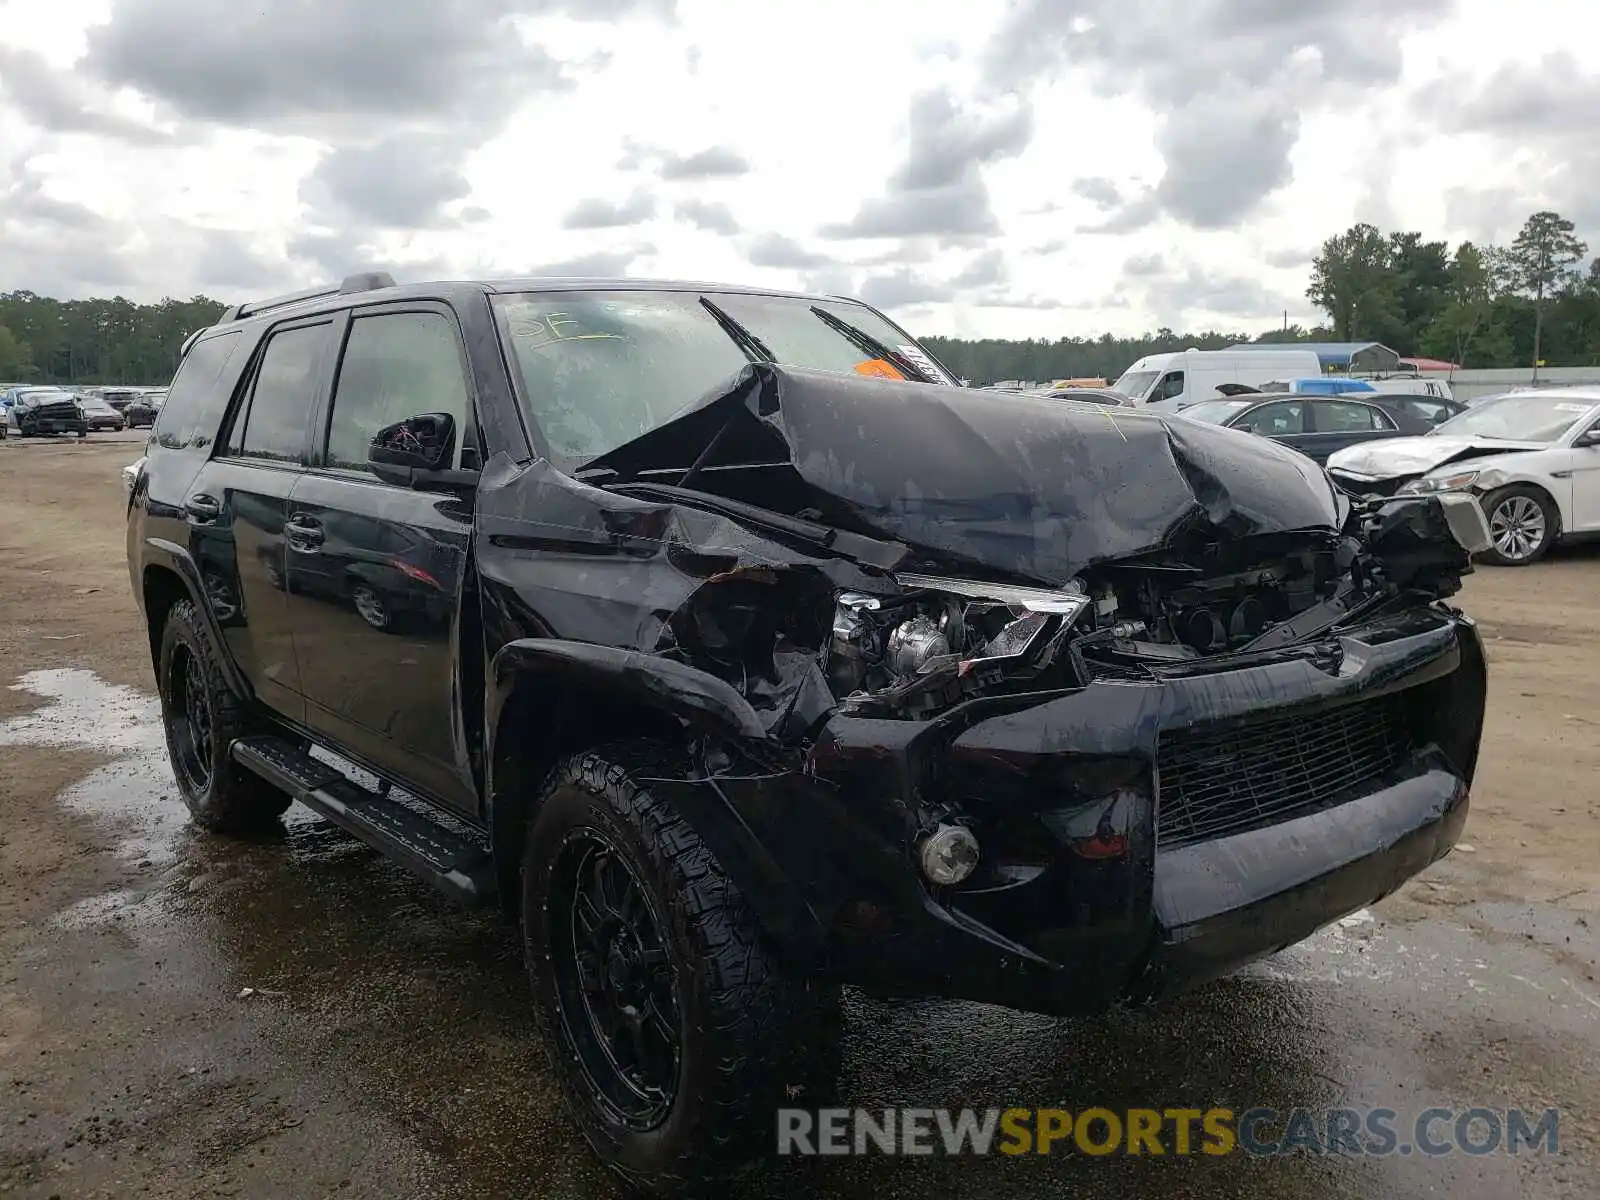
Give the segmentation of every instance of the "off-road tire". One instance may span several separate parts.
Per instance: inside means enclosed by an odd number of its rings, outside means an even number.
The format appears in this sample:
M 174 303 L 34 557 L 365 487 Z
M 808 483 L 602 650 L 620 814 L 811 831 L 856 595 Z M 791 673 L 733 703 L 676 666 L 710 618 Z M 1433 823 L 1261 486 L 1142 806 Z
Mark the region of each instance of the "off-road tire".
M 605 746 L 567 759 L 549 776 L 528 833 L 523 863 L 521 909 L 525 956 L 536 998 L 536 1021 L 569 1111 L 600 1158 L 632 1185 L 655 1195 L 700 1194 L 706 1184 L 736 1179 L 771 1161 L 777 1146 L 776 1108 L 825 1106 L 838 1078 L 841 1027 L 837 989 L 785 973 L 764 944 L 751 909 L 692 826 L 649 788 L 648 779 L 677 776 L 683 769 L 678 751 L 665 744 L 636 741 Z M 671 1106 L 655 1127 L 641 1132 L 614 1119 L 580 1066 L 565 1022 L 583 1015 L 563 1016 L 552 959 L 552 879 L 564 840 L 583 829 L 597 830 L 619 850 L 667 927 L 660 930 L 677 987 L 680 1053 L 677 1089 Z
M 209 830 L 230 834 L 250 834 L 272 826 L 291 803 L 291 798 L 236 762 L 229 751 L 236 738 L 264 732 L 264 725 L 230 689 L 219 665 L 217 652 L 195 605 L 185 598 L 169 608 L 162 634 L 158 663 L 158 675 L 164 730 L 179 790 L 196 823 Z M 173 701 L 177 684 L 173 677 L 173 667 L 183 654 L 193 655 L 209 706 L 212 725 L 209 754 L 203 755 L 208 772 L 204 785 L 196 786 L 180 762 L 183 734 L 179 725 L 182 714 L 174 712 Z
M 1492 491 L 1482 499 L 1481 504 L 1486 522 L 1492 522 L 1495 513 L 1505 502 L 1514 498 L 1524 498 L 1536 505 L 1542 515 L 1544 527 L 1542 540 L 1531 553 L 1523 557 L 1509 557 L 1501 553 L 1493 544 L 1480 555 L 1481 560 L 1491 565 L 1507 567 L 1523 567 L 1532 565 L 1544 559 L 1559 537 L 1560 514 L 1550 497 L 1540 488 L 1527 484 L 1512 484 Z

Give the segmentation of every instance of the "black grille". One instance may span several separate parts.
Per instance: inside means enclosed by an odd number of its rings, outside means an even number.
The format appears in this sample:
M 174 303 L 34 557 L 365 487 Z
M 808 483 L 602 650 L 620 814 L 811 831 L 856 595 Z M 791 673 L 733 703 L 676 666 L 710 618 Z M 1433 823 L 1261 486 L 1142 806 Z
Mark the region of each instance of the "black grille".
M 1333 806 L 1368 792 L 1379 778 L 1396 767 L 1411 753 L 1414 744 L 1405 693 L 1396 693 L 1327 710 L 1266 719 L 1244 718 L 1160 736 L 1157 845 L 1170 846 L 1199 842 L 1273 824 Z

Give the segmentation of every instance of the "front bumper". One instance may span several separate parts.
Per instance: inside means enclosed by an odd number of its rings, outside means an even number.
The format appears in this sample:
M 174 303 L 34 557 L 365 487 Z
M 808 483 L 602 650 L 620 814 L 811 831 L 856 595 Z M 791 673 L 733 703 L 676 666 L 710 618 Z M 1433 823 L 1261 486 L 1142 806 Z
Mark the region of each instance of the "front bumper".
M 29 436 L 58 436 L 64 434 L 86 434 L 89 430 L 89 424 L 84 420 L 72 418 L 42 417 L 19 423 L 19 431 Z
M 1342 636 L 1337 655 L 1319 657 L 1301 646 L 1207 674 L 1174 675 L 1145 682 L 1103 681 L 1063 694 L 973 702 L 931 723 L 832 718 L 801 768 L 784 774 L 743 770 L 705 782 L 676 785 L 680 799 L 754 904 L 772 939 L 807 969 L 868 987 L 994 1002 L 1037 1012 L 1074 1013 L 1168 996 L 1299 941 L 1321 927 L 1388 894 L 1453 847 L 1464 822 L 1482 727 L 1486 681 L 1481 644 L 1471 621 L 1439 606 L 1410 612 Z M 928 886 L 915 868 L 916 837 L 938 819 L 962 819 L 975 829 L 984 856 L 978 872 L 957 889 Z M 1338 746 L 1371 737 L 1373 706 L 1405 736 L 1356 757 Z M 1290 750 L 1304 759 L 1304 794 L 1294 787 Z M 1265 729 L 1271 736 L 1252 745 L 1247 734 Z M 1353 771 L 1345 787 L 1336 768 Z

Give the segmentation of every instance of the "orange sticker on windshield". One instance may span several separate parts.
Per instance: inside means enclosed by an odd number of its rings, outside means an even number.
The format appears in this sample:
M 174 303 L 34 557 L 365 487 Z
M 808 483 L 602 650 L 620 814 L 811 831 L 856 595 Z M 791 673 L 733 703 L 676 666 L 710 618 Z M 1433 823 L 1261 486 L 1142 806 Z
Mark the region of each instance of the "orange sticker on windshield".
M 856 364 L 854 368 L 856 373 L 866 376 L 905 381 L 905 376 L 892 363 L 883 359 L 870 359 Z

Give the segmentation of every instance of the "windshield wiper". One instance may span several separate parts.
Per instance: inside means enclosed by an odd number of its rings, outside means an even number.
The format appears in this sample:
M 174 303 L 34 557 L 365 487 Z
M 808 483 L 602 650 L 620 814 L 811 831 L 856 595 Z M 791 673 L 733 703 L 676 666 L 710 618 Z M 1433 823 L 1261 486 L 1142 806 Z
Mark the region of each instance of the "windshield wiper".
M 775 363 L 777 358 L 758 336 L 707 297 L 701 296 L 700 302 L 736 344 L 753 360 Z
M 849 340 L 860 350 L 892 364 L 909 380 L 927 383 L 942 383 L 903 354 L 894 350 L 861 329 L 815 304 L 810 311 L 831 328 Z

